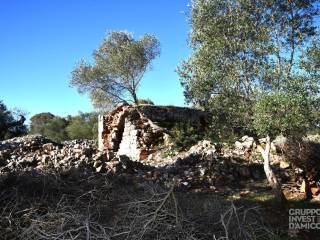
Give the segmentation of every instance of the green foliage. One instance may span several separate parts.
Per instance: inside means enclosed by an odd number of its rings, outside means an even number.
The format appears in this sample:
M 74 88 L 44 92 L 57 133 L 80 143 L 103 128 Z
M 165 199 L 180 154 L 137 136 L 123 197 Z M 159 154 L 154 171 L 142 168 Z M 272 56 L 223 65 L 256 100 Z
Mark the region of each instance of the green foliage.
M 66 118 L 59 117 L 54 115 L 50 113 L 40 113 L 33 116 L 30 120 L 30 134 L 40 134 L 52 140 L 60 142 L 65 140 L 80 139 L 96 139 L 98 130 L 97 129 L 98 122 L 96 113 L 80 113 L 76 116 L 70 116 Z
M 192 5 L 190 22 L 192 29 L 190 36 L 190 44 L 193 50 L 191 56 L 177 68 L 187 101 L 197 107 L 213 111 L 213 125 L 220 129 L 219 135 L 223 137 L 226 133 L 241 134 L 274 135 L 278 133 L 291 134 L 301 134 L 313 127 L 319 126 L 319 45 L 318 34 L 314 20 L 318 13 L 315 0 L 309 1 L 230 0 L 225 1 L 211 0 L 195 0 Z
M 70 118 L 68 126 L 67 125 L 66 130 L 68 134 L 69 139 L 95 139 L 97 138 L 98 126 L 98 115 L 95 113 L 82 113 L 80 112 L 78 116 L 75 116 Z
M 190 58 L 183 62 L 178 69 L 181 78 L 181 82 L 185 89 L 185 93 L 187 100 L 195 104 L 206 105 L 211 97 L 218 95 L 227 90 L 226 95 L 237 93 L 246 97 L 253 92 L 250 84 L 250 80 L 260 77 L 261 71 L 261 66 L 265 61 L 265 53 L 268 49 L 265 45 L 268 30 L 266 25 L 261 18 L 262 10 L 260 4 L 255 4 L 249 1 L 234 1 L 198 0 L 193 2 L 191 20 L 192 31 L 190 35 L 191 45 L 193 52 Z
M 188 122 L 186 123 L 177 123 L 170 131 L 173 142 L 173 150 L 176 151 L 186 150 L 187 149 L 198 142 L 198 141 L 203 140 L 203 139 L 205 135 L 205 131 L 193 126 Z
M 160 53 L 160 45 L 158 40 L 152 35 L 146 34 L 138 40 L 134 39 L 131 33 L 122 31 L 113 31 L 108 34 L 101 44 L 100 47 L 93 52 L 94 64 L 92 65 L 82 61 L 77 66 L 72 72 L 72 78 L 70 82 L 72 86 L 77 87 L 80 93 L 90 93 L 92 101 L 95 107 L 103 108 L 123 101 L 129 101 L 138 102 L 137 93 L 139 84 L 144 74 L 150 67 L 152 60 L 156 58 Z
M 256 104 L 254 110 L 254 124 L 255 128 L 260 135 L 275 137 L 281 134 L 285 136 L 301 136 L 305 134 L 308 130 L 314 127 L 311 123 L 314 122 L 312 118 L 312 107 L 310 104 L 310 100 L 308 96 L 297 93 L 278 93 L 271 95 L 264 95 Z
M 0 140 L 8 139 L 14 137 L 20 136 L 26 134 L 27 130 L 27 128 L 25 124 L 24 125 L 25 120 L 25 116 L 23 114 L 15 113 L 11 111 L 8 110 L 5 104 L 1 101 L 0 102 Z M 15 116 L 18 115 L 20 116 Z
M 56 116 L 55 117 L 51 119 L 45 124 L 44 129 L 43 135 L 47 137 L 52 140 L 59 142 L 61 141 L 68 140 L 68 136 L 66 130 L 65 130 L 68 124 L 68 122 L 66 119 Z
M 54 114 L 47 112 L 43 112 L 45 113 L 40 113 L 35 115 L 30 118 L 30 133 L 33 134 L 40 134 L 50 139 L 58 142 L 63 141 L 68 139 L 67 133 L 65 129 L 68 124 L 68 121 L 64 118 L 62 118 L 58 116 L 52 115 Z
M 137 102 L 139 105 L 142 104 L 154 105 L 154 102 L 152 100 L 148 99 L 138 99 L 138 102 Z
M 42 113 L 36 114 L 30 118 L 30 133 L 33 134 L 38 134 L 45 135 L 45 129 L 47 125 L 55 116 L 52 113 L 46 112 Z
M 230 94 L 227 97 L 225 93 L 220 95 L 213 97 L 209 100 L 209 104 L 212 108 L 210 110 L 212 113 L 212 125 L 211 130 L 212 134 L 216 137 L 218 136 L 223 142 L 234 142 L 239 136 L 248 135 L 252 135 L 253 130 L 250 124 L 252 120 L 252 102 L 248 99 L 244 98 L 240 98 L 236 93 Z

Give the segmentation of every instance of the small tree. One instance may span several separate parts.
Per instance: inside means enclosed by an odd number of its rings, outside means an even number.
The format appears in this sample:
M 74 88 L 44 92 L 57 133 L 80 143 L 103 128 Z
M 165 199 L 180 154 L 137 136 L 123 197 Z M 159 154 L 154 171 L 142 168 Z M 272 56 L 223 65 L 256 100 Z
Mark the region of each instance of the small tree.
M 313 97 L 307 93 L 302 93 L 301 91 L 293 92 L 288 91 L 288 92 L 264 94 L 257 102 L 254 109 L 254 126 L 259 136 L 265 136 L 265 148 L 258 144 L 258 149 L 261 153 L 264 160 L 264 169 L 269 183 L 274 191 L 276 198 L 280 201 L 284 201 L 284 196 L 281 190 L 281 186 L 270 166 L 270 149 L 272 140 L 279 134 L 293 138 L 298 138 L 306 134 L 309 130 L 314 128 L 313 108 L 312 101 Z M 298 87 L 303 88 L 303 84 Z
M 158 40 L 152 35 L 147 34 L 138 40 L 134 39 L 132 34 L 127 32 L 121 31 L 117 32 L 115 31 L 109 33 L 98 49 L 93 52 L 94 61 L 93 65 L 87 63 L 82 60 L 72 73 L 71 85 L 77 87 L 80 93 L 90 93 L 91 99 L 95 107 L 102 107 L 125 101 L 131 101 L 137 104 L 138 102 L 137 91 L 141 80 L 144 74 L 150 67 L 151 61 L 159 55 L 160 51 L 160 45 Z

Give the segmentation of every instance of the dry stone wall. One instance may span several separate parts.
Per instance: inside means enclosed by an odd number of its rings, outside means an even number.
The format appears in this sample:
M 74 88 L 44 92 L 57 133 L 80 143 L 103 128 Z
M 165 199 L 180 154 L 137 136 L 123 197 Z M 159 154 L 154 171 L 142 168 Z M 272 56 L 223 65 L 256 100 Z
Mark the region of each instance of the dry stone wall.
M 138 161 L 147 159 L 149 155 L 156 151 L 156 146 L 162 143 L 166 143 L 169 138 L 169 129 L 178 123 L 188 123 L 195 126 L 204 128 L 209 125 L 210 117 L 209 113 L 203 111 L 182 107 L 165 106 L 143 105 L 139 106 L 125 105 L 121 105 L 107 115 L 99 117 L 99 150 L 108 152 L 111 156 L 115 154 L 128 156 L 130 159 Z

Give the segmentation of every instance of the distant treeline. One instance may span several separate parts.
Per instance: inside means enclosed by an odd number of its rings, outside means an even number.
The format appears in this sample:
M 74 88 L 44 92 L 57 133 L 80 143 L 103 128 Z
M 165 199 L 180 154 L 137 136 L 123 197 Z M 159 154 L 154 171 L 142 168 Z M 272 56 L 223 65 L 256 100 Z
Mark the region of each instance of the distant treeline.
M 53 115 L 53 114 L 48 112 L 44 112 L 35 115 L 31 117 L 30 122 L 30 134 L 40 134 L 51 139 L 55 141 L 60 141 L 76 139 L 97 139 L 97 128 L 98 124 L 97 122 L 98 114 L 94 112 L 90 113 L 85 113 L 79 112 L 79 115 L 73 116 L 62 117 Z
M 98 113 L 94 112 L 90 113 L 85 113 L 79 112 L 79 114 L 75 116 L 60 117 L 48 112 L 36 114 L 30 118 L 30 125 L 29 129 L 25 123 L 26 118 L 25 114 L 18 111 L 14 111 L 8 110 L 7 106 L 0 100 L 0 140 L 3 140 L 28 134 L 39 134 L 58 142 L 66 140 L 79 139 L 97 139 L 97 124 Z

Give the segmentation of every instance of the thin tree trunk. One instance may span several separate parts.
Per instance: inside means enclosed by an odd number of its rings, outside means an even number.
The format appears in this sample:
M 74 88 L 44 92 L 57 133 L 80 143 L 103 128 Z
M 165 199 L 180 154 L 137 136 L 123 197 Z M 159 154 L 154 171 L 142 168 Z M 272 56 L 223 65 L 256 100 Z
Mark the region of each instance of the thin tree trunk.
M 281 189 L 281 184 L 278 180 L 272 169 L 270 165 L 270 155 L 271 141 L 269 136 L 267 136 L 266 139 L 266 146 L 264 150 L 261 146 L 259 146 L 259 150 L 262 155 L 264 162 L 264 169 L 268 182 L 272 188 L 273 191 L 277 201 L 283 203 L 287 202 L 286 201 L 286 199 Z
M 132 96 L 135 104 L 138 105 L 138 100 L 137 96 L 135 92 L 132 92 Z

